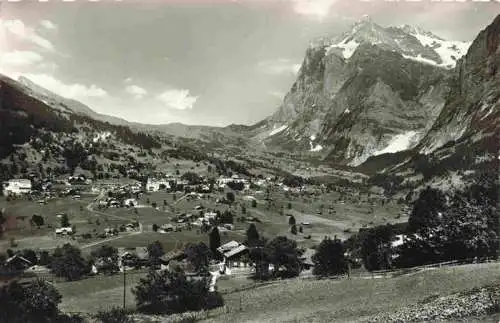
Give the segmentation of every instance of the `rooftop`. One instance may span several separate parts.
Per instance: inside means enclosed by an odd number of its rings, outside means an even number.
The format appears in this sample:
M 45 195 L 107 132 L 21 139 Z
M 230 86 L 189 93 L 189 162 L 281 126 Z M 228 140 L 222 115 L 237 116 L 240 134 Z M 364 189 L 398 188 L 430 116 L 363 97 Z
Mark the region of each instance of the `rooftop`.
M 237 247 L 230 250 L 230 251 L 223 253 L 224 257 L 229 258 L 242 252 L 247 250 L 247 247 L 243 245 L 241 245 Z

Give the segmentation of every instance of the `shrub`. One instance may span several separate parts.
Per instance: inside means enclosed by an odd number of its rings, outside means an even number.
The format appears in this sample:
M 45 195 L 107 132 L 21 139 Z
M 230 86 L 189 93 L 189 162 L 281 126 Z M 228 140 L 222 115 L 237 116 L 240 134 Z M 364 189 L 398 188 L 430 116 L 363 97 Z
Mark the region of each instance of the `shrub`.
M 158 273 L 154 271 L 149 272 L 146 278 L 143 278 L 133 291 L 136 297 L 137 306 L 140 312 L 151 314 L 166 314 L 181 313 L 189 311 L 196 311 L 216 307 L 223 304 L 222 297 L 217 293 L 210 293 L 208 290 L 208 278 L 203 278 L 200 280 L 189 280 L 181 269 L 174 271 L 165 271 Z
M 112 309 L 108 310 L 102 310 L 95 314 L 94 317 L 98 322 L 105 323 L 131 323 L 134 321 L 128 316 L 129 312 L 128 311 L 122 308 L 118 307 L 113 307 Z

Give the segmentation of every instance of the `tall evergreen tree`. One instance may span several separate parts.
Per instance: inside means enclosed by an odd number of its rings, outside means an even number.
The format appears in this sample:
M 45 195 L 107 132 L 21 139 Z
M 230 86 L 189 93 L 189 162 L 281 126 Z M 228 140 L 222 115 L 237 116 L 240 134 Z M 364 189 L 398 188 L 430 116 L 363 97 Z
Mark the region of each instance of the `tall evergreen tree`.
M 246 232 L 247 239 L 246 243 L 250 246 L 254 246 L 257 245 L 260 239 L 260 237 L 256 227 L 255 224 L 252 223 L 249 227 Z
M 221 240 L 219 231 L 217 227 L 214 227 L 209 236 L 209 242 L 210 248 L 214 255 L 217 255 L 217 248 L 219 248 L 221 244 Z

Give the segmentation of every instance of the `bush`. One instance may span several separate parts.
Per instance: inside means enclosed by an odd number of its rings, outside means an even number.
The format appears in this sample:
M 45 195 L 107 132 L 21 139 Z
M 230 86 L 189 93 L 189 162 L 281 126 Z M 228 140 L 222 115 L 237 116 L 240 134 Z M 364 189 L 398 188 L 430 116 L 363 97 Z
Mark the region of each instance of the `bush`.
M 222 294 L 221 294 L 218 292 L 210 292 L 206 297 L 205 303 L 206 309 L 213 309 L 215 308 L 224 306 L 224 300 Z
M 176 271 L 164 271 L 159 273 L 154 271 L 149 272 L 146 278 L 143 278 L 133 291 L 136 297 L 137 307 L 141 312 L 151 314 L 166 314 L 181 313 L 189 311 L 196 311 L 216 307 L 223 303 L 222 298 L 218 293 L 210 293 L 208 290 L 208 278 L 203 278 L 200 280 L 189 280 L 181 269 Z
M 98 322 L 105 323 L 132 323 L 133 321 L 128 315 L 128 311 L 122 308 L 118 307 L 113 307 L 112 309 L 105 311 L 103 310 L 94 315 L 94 317 Z
M 57 322 L 60 314 L 58 307 L 62 297 L 54 287 L 46 282 L 41 280 L 31 281 L 27 286 L 18 285 L 17 281 L 0 288 L 0 303 L 2 306 L 0 313 L 0 322 L 11 323 L 39 322 L 42 323 Z

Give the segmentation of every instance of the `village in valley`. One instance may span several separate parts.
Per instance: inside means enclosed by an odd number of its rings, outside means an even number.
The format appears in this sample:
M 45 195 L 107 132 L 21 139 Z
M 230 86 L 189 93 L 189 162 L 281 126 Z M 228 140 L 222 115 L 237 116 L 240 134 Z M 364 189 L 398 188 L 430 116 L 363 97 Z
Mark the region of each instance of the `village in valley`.
M 455 322 L 500 323 L 500 217 L 498 212 L 500 155 L 500 14 L 489 4 L 439 7 L 441 2 L 406 7 L 389 1 L 351 6 L 356 0 L 232 1 L 199 1 L 74 5 L 28 1 L 0 2 L 0 323 L 252 323 L 341 322 L 358 323 Z M 459 24 L 435 20 L 436 15 L 458 18 Z M 435 35 L 433 29 L 447 33 L 451 40 Z
M 80 250 L 83 258 L 88 258 L 90 269 L 82 277 L 97 277 L 110 272 L 109 259 L 98 256 L 101 249 L 113 248 L 113 273 L 143 273 L 152 266 L 151 246 L 155 244 L 158 249 L 153 268 L 163 270 L 179 265 L 188 273 L 196 274 L 189 248 L 194 248 L 196 256 L 206 260 L 207 275 L 211 275 L 210 291 L 246 284 L 256 273 L 256 265 L 249 253 L 254 246 L 248 239 L 248 230 L 254 230 L 267 239 L 283 236 L 296 244 L 303 276 L 311 275 L 313 248 L 327 236 L 346 239 L 360 228 L 367 227 L 370 223 L 391 221 L 395 223 L 403 221 L 407 216 L 405 207 L 376 192 L 367 192 L 364 201 L 360 192 L 353 193 L 352 188 L 334 189 L 323 184 L 310 183 L 297 176 L 280 177 L 267 175 L 250 176 L 229 172 L 219 175 L 210 164 L 204 171 L 194 172 L 195 164 L 182 172 L 178 170 L 167 173 L 156 171 L 144 176 L 144 181 L 128 178 L 101 180 L 87 177 L 77 172 L 71 176 L 38 180 L 12 179 L 3 183 L 4 196 L 1 201 L 3 224 L 2 249 L 7 250 L 7 256 L 3 261 L 4 275 L 8 280 L 33 275 L 53 279 L 60 284 L 65 284 L 54 275 L 47 260 L 55 250 L 72 246 Z M 372 212 L 374 207 L 397 211 L 398 217 L 390 220 L 365 215 L 365 208 Z M 337 216 L 337 210 L 346 210 L 346 200 L 357 201 L 358 207 L 350 210 L 353 214 L 349 217 L 344 214 Z M 121 301 L 119 297 L 108 300 L 118 306 Z M 96 312 L 101 304 L 96 303 L 94 308 L 84 309 Z M 269 263 L 265 273 L 273 271 L 274 265 Z M 325 196 L 329 196 L 330 205 L 325 205 Z M 360 222 L 354 222 L 357 213 Z

